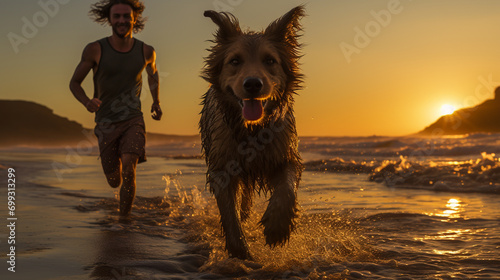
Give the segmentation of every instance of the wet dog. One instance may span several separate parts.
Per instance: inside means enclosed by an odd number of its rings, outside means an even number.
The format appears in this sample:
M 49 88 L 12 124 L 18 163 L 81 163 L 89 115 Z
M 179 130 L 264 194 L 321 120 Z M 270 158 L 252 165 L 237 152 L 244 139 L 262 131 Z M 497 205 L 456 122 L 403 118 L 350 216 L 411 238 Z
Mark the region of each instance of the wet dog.
M 296 193 L 303 168 L 298 150 L 298 140 L 293 109 L 294 99 L 297 90 L 301 88 L 302 78 L 298 65 L 300 45 L 298 41 L 301 28 L 299 21 L 304 15 L 304 6 L 298 6 L 273 22 L 263 32 L 243 32 L 240 28 L 238 21 L 232 14 L 205 10 L 204 16 L 209 17 L 218 26 L 209 55 L 205 59 L 205 65 L 202 77 L 212 85 L 203 96 L 201 118 L 199 124 L 201 135 L 203 152 L 207 163 L 207 185 L 216 197 L 226 241 L 226 248 L 230 256 L 242 259 L 250 259 L 251 255 L 240 224 L 248 217 L 252 204 L 254 192 L 270 194 L 268 206 L 260 222 L 263 226 L 266 243 L 272 247 L 286 243 L 294 229 L 298 210 L 297 197 Z

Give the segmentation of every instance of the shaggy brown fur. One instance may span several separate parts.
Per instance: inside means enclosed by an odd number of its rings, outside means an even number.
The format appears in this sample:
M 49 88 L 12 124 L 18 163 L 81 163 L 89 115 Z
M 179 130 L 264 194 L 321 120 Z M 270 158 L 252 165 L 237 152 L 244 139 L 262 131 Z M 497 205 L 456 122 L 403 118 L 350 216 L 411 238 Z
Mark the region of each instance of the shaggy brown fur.
M 225 234 L 226 246 L 230 256 L 245 259 L 251 258 L 240 223 L 248 217 L 252 202 L 253 193 L 263 191 L 271 194 L 268 206 L 261 220 L 267 245 L 274 246 L 286 243 L 295 227 L 294 221 L 298 211 L 296 192 L 303 168 L 298 150 L 298 140 L 293 109 L 295 91 L 299 89 L 302 79 L 298 66 L 300 44 L 297 41 L 301 29 L 299 19 L 305 15 L 303 5 L 293 9 L 271 24 L 262 32 L 242 32 L 236 19 L 232 14 L 207 11 L 203 15 L 211 18 L 219 27 L 208 56 L 202 77 L 210 83 L 211 87 L 203 97 L 200 127 L 203 150 L 208 168 L 207 175 L 207 184 L 215 195 L 220 213 L 222 226 Z

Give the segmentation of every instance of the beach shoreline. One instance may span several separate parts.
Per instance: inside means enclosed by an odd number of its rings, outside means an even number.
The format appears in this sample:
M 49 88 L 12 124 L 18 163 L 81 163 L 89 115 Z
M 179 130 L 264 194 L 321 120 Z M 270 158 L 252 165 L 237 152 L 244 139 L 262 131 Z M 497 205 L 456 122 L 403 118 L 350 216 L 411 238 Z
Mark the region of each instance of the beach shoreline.
M 16 273 L 8 272 L 7 226 L 0 233 L 0 261 L 5 264 L 0 272 L 1 279 L 120 279 L 228 279 L 239 278 L 266 279 L 270 278 L 301 279 L 324 277 L 335 279 L 378 279 L 405 275 L 412 279 L 453 276 L 464 279 L 475 276 L 491 279 L 500 278 L 499 259 L 494 253 L 498 245 L 500 209 L 500 196 L 489 193 L 467 193 L 445 173 L 459 167 L 484 181 L 497 170 L 498 159 L 487 152 L 482 159 L 480 153 L 469 156 L 459 155 L 460 159 L 433 157 L 424 162 L 409 158 L 377 156 L 395 148 L 384 143 L 385 152 L 375 148 L 381 143 L 344 139 L 338 144 L 325 142 L 311 143 L 302 155 L 313 163 L 303 174 L 298 193 L 302 214 L 287 246 L 272 249 L 266 246 L 259 223 L 269 197 L 263 194 L 255 200 L 252 215 L 243 227 L 256 262 L 246 262 L 228 258 L 220 226 L 218 211 L 213 196 L 205 186 L 206 167 L 202 158 L 187 156 L 173 156 L 175 149 L 158 147 L 151 152 L 146 163 L 138 165 L 138 188 L 131 218 L 128 222 L 119 221 L 117 191 L 108 187 L 97 155 L 82 155 L 78 158 L 69 156 L 67 149 L 51 150 L 23 149 L 0 151 L 2 169 L 0 173 L 4 183 L 10 167 L 16 171 Z M 383 182 L 369 181 L 370 174 L 357 169 L 375 168 L 382 163 L 399 171 L 424 170 L 427 175 L 417 177 L 425 180 L 430 173 L 448 177 L 450 189 L 445 192 L 402 185 L 389 186 Z M 343 147 L 357 155 L 343 159 L 334 154 Z M 185 155 L 194 150 L 191 143 L 186 143 L 177 155 Z M 5 211 L 0 211 L 0 220 L 6 222 L 8 212 L 5 204 Z M 0 194 L 0 201 L 8 201 L 5 188 Z M 435 262 L 447 263 L 447 266 L 434 266 Z M 360 159 L 362 153 L 373 160 Z M 408 148 L 401 143 L 396 147 Z M 66 168 L 57 168 L 66 163 Z

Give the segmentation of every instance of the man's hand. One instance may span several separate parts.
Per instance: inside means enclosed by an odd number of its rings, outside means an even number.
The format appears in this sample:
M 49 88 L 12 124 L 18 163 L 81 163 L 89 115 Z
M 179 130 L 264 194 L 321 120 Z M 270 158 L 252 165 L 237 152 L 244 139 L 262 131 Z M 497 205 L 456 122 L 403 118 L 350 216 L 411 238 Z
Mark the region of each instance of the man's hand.
M 89 112 L 93 113 L 99 110 L 100 104 L 101 106 L 102 101 L 96 98 L 92 98 L 94 99 L 89 100 L 85 106 Z
M 155 120 L 161 120 L 162 114 L 163 114 L 160 106 L 159 102 L 154 102 L 151 109 L 152 117 Z

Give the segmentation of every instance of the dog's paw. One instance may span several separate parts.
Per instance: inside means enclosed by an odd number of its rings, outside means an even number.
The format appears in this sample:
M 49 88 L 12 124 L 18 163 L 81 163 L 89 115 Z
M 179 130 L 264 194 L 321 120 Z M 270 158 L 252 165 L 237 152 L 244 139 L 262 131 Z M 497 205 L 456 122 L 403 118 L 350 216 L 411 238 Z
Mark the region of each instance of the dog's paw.
M 277 212 L 269 211 L 271 209 L 267 209 L 266 213 L 265 213 L 260 222 L 264 227 L 264 234 L 266 238 L 266 244 L 272 247 L 281 246 L 286 244 L 289 240 L 291 232 L 295 229 L 295 219 L 297 216 L 297 209 L 291 209 L 287 211 L 286 215 L 280 215 Z
M 245 242 L 241 243 L 241 242 L 236 243 L 238 244 L 227 244 L 226 248 L 230 257 L 233 258 L 237 258 L 243 260 L 253 260 L 253 259 L 250 253 L 248 246 Z
M 293 228 L 289 225 L 282 223 L 282 225 L 277 224 L 273 224 L 266 226 L 264 226 L 264 233 L 266 240 L 266 244 L 273 248 L 273 247 L 285 245 L 288 241 L 289 240 L 292 229 Z

